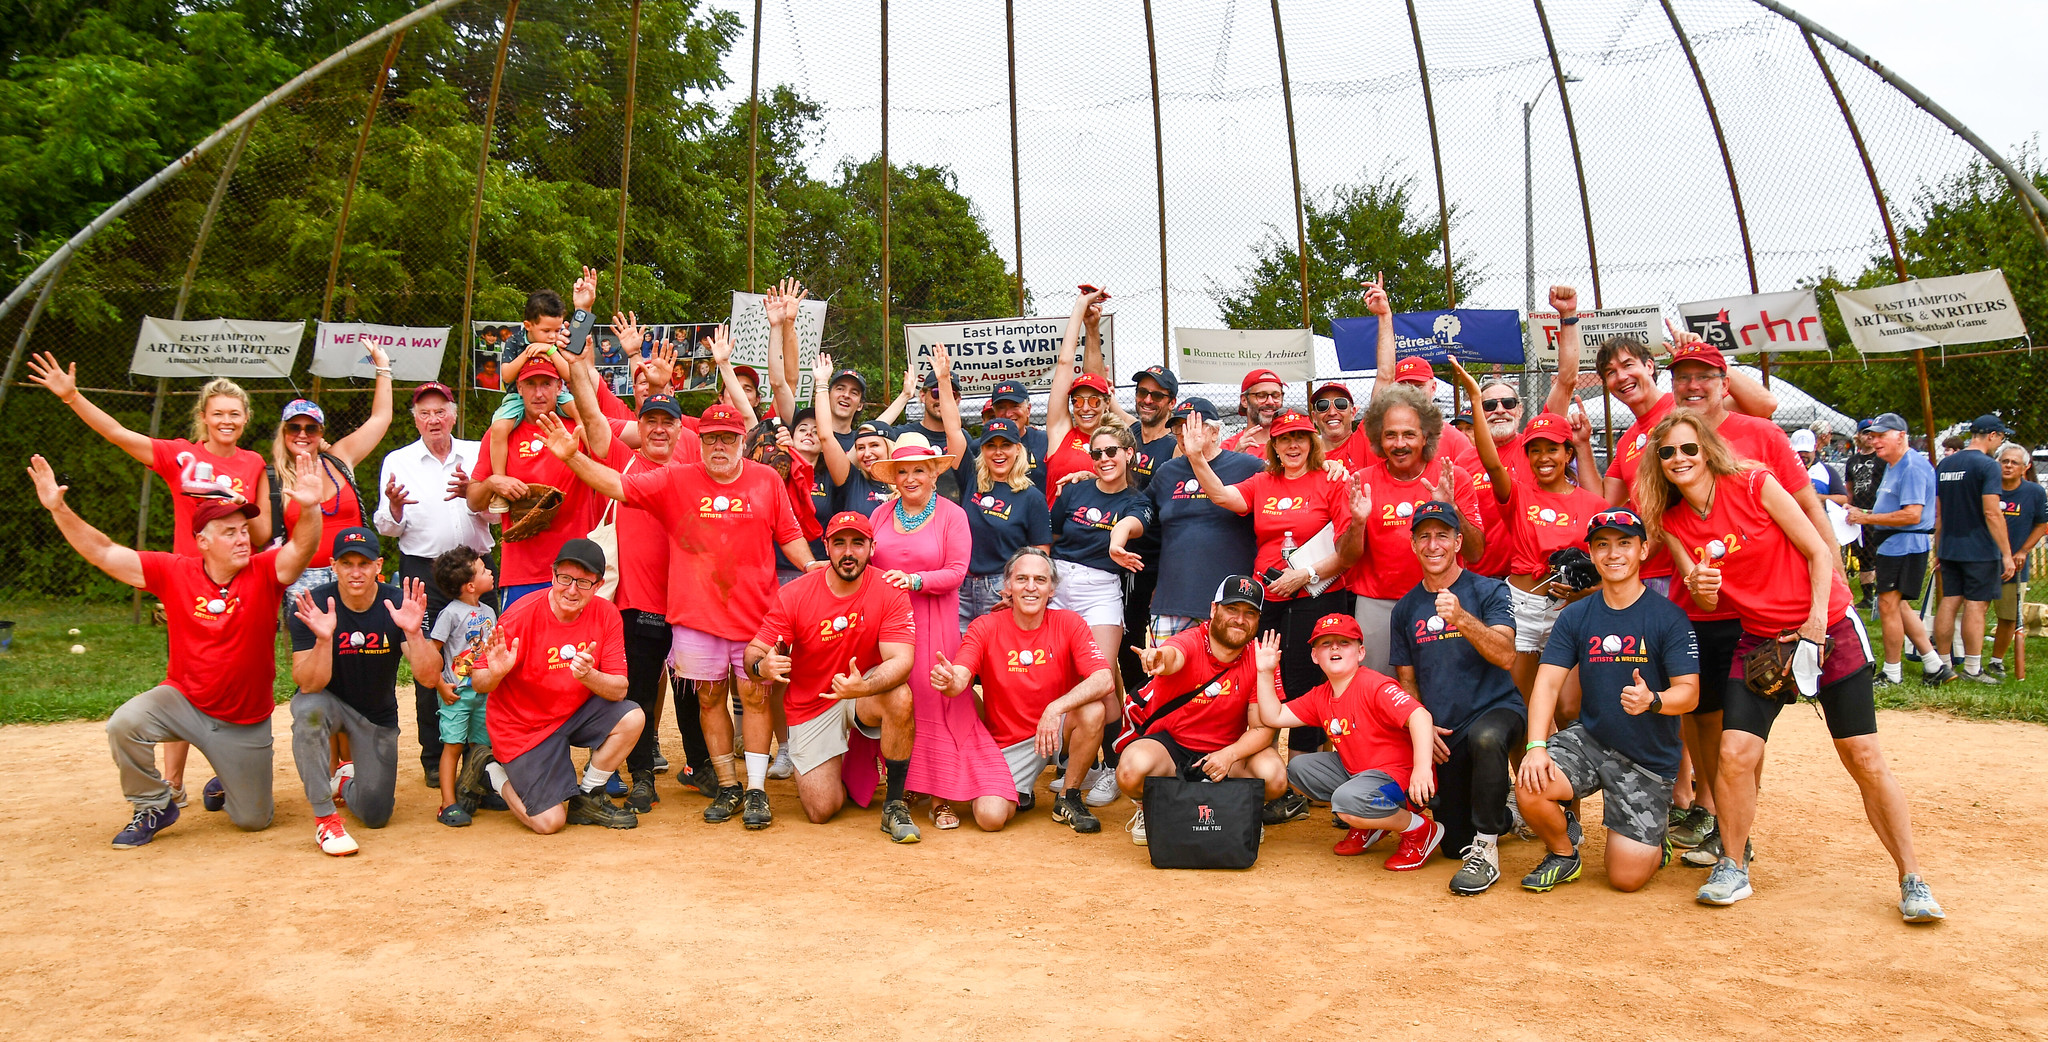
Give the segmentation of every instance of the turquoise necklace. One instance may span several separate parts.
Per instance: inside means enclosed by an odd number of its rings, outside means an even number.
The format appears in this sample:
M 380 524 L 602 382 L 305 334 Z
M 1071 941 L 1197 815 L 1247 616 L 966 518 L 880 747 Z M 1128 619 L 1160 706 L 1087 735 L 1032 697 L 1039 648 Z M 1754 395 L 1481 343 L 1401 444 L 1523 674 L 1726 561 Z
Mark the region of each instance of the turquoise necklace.
M 924 508 L 914 516 L 907 514 L 904 509 L 903 500 L 899 497 L 895 503 L 895 516 L 901 528 L 907 532 L 914 531 L 929 519 L 934 513 L 939 497 L 934 493 Z

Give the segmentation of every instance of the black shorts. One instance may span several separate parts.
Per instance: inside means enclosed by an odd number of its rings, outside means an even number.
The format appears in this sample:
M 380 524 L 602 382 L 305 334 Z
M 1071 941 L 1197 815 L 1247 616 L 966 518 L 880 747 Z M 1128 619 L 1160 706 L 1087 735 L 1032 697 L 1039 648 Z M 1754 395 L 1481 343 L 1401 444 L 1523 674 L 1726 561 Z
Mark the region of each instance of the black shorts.
M 1939 562 L 1943 597 L 1961 597 L 1966 600 L 1977 602 L 1995 602 L 2000 599 L 2003 582 L 2003 569 L 1999 561 L 1955 561 L 1943 559 Z
M 1721 692 L 1733 666 L 1736 644 L 1744 636 L 1740 619 L 1694 620 L 1692 624 L 1696 637 L 1700 664 L 1698 705 L 1691 712 L 1696 715 L 1721 712 L 1724 708 Z
M 1923 553 L 1910 553 L 1904 555 L 1892 556 L 1880 555 L 1875 557 L 1875 588 L 1877 593 L 1900 592 L 1908 601 L 1918 598 L 1925 583 L 1927 571 L 1927 556 Z
M 629 699 L 613 702 L 593 694 L 546 738 L 512 760 L 503 763 L 509 783 L 530 815 L 535 815 L 567 801 L 579 790 L 580 775 L 571 754 L 571 747 L 594 749 L 602 745 L 622 717 L 641 708 Z
M 1877 733 L 1872 672 L 1865 668 L 1856 670 L 1832 684 L 1819 688 L 1816 704 L 1833 739 L 1839 740 Z M 1775 700 L 1756 695 L 1743 680 L 1730 678 L 1725 684 L 1723 730 L 1749 733 L 1767 741 L 1773 724 L 1786 705 Z
M 1135 741 L 1155 741 L 1165 749 L 1174 765 L 1176 777 L 1186 780 L 1203 780 L 1207 777 L 1195 764 L 1207 755 L 1209 751 L 1196 751 L 1183 746 L 1168 732 L 1157 730 Z

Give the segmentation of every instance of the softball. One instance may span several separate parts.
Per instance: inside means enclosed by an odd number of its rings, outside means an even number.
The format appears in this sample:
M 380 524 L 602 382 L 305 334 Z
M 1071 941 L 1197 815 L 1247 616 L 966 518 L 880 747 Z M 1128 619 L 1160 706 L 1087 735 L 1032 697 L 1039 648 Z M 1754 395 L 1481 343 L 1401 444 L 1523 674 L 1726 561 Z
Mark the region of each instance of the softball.
M 68 635 L 75 636 L 81 635 L 81 630 L 75 627 L 68 630 Z
M 86 648 L 81 644 L 75 644 L 71 646 L 70 651 L 73 654 L 85 654 Z

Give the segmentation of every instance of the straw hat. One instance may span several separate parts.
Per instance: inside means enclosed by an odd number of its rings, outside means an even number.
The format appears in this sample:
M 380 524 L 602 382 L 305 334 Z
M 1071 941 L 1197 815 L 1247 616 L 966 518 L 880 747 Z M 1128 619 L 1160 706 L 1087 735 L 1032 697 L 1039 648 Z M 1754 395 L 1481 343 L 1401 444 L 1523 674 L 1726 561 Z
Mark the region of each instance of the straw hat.
M 942 453 L 922 434 L 911 430 L 899 437 L 889 458 L 876 461 L 871 467 L 871 473 L 876 478 L 896 485 L 899 467 L 909 464 L 926 463 L 938 470 L 943 470 L 957 462 L 957 456 Z

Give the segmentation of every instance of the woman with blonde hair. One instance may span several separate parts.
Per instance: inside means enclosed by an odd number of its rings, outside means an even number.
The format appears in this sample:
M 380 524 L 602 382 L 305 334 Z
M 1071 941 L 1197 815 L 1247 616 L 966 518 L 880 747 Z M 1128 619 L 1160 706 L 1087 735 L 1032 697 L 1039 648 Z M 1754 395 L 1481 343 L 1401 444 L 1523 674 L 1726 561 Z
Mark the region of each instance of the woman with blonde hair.
M 374 499 L 366 511 L 353 471 L 383 439 L 393 417 L 392 372 L 388 355 L 378 346 L 368 348 L 376 372 L 371 414 L 357 430 L 331 443 L 324 438 L 326 418 L 321 406 L 302 397 L 286 404 L 272 442 L 272 464 L 279 488 L 290 488 L 296 480 L 295 460 L 310 456 L 321 470 L 323 531 L 335 532 L 365 524 L 365 516 L 375 511 Z M 287 594 L 287 604 L 294 603 L 299 593 L 334 581 L 330 546 L 322 545 Z M 297 502 L 285 500 L 277 528 L 286 539 L 301 514 Z
M 964 504 L 973 542 L 967 578 L 961 588 L 959 620 L 962 632 L 976 619 L 991 612 L 1001 599 L 1006 565 L 1017 551 L 1029 545 L 1047 550 L 1052 542 L 1050 506 L 1030 481 L 1031 462 L 1020 425 L 1008 418 L 992 418 L 985 422 Z

